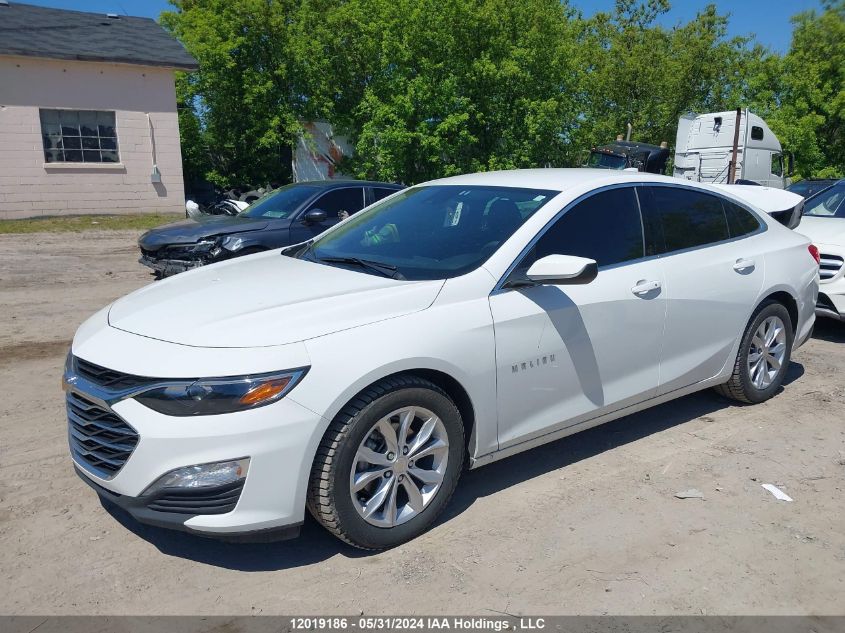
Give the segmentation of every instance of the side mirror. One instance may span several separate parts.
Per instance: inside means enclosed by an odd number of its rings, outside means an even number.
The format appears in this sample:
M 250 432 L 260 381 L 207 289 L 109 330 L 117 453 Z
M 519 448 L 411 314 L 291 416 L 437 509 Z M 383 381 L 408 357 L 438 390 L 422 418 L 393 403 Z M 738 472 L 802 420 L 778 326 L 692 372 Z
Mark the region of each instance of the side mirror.
M 312 209 L 305 213 L 304 220 L 304 224 L 319 224 L 323 222 L 327 219 L 327 213 L 320 209 Z
M 533 282 L 544 284 L 587 284 L 594 280 L 598 273 L 598 268 L 595 260 L 581 257 L 565 255 L 549 255 L 534 262 L 525 275 Z
M 794 174 L 794 155 L 790 152 L 787 157 L 787 176 L 791 178 Z

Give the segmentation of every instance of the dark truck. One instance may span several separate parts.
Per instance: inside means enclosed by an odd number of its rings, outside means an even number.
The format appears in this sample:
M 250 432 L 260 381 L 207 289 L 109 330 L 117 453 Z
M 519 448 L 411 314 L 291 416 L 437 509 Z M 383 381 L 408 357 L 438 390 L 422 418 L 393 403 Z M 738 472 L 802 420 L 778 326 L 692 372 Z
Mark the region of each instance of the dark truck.
M 666 165 L 669 157 L 669 149 L 665 142 L 659 146 L 650 144 L 630 141 L 617 140 L 611 143 L 592 148 L 587 161 L 586 167 L 620 170 L 629 169 L 658 174 L 665 174 Z

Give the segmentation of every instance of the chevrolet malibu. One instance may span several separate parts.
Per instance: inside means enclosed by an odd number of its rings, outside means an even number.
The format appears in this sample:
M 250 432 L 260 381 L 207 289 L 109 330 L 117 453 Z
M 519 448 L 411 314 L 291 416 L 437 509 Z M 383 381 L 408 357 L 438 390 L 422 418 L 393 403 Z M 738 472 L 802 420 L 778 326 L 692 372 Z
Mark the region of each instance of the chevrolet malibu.
M 347 543 L 370 550 L 391 547 L 415 537 L 433 523 L 449 501 L 465 465 L 473 468 L 707 387 L 742 403 L 760 403 L 778 393 L 793 350 L 812 334 L 819 274 L 818 253 L 807 239 L 774 221 L 754 199 L 760 187 L 718 188 L 645 173 L 546 169 L 466 175 L 431 182 L 398 192 L 303 244 L 204 267 L 143 288 L 100 310 L 78 329 L 64 370 L 70 450 L 77 472 L 98 494 L 145 523 L 228 539 L 272 539 L 296 536 L 307 508 L 323 526 Z

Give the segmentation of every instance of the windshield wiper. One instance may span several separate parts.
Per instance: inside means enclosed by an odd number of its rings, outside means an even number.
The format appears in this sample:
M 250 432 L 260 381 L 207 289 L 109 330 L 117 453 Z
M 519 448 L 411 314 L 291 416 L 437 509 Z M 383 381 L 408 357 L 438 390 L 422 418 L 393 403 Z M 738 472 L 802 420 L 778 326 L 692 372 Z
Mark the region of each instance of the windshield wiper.
M 318 262 L 332 263 L 349 264 L 373 271 L 386 277 L 401 280 L 405 279 L 403 275 L 399 273 L 397 267 L 393 265 L 385 263 L 368 260 L 352 257 L 323 257 L 317 259 Z

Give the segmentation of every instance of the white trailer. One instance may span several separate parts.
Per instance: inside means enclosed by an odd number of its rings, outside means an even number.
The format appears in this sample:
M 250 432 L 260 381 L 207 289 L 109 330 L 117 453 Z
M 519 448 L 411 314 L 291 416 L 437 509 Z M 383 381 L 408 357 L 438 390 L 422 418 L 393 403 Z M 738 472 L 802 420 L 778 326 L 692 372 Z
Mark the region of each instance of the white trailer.
M 691 114 L 681 117 L 679 121 L 675 146 L 674 177 L 700 182 L 717 183 L 734 183 L 738 181 L 749 181 L 760 185 L 784 189 L 788 184 L 792 169 L 791 155 L 786 166 L 780 142 L 763 119 L 746 109 L 702 114 Z

